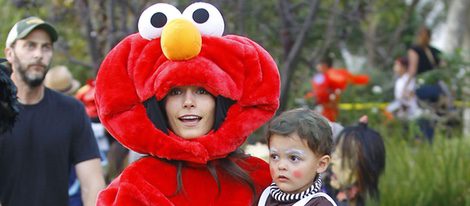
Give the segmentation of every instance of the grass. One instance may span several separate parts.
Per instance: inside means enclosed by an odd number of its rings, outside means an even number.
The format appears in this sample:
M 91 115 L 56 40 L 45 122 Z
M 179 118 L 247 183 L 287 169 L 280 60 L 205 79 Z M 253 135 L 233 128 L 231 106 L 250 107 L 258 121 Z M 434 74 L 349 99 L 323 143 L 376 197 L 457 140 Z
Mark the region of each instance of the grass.
M 392 127 L 381 127 L 381 133 L 384 134 L 384 139 L 386 146 L 386 167 L 385 172 L 380 181 L 380 203 L 369 202 L 369 205 L 414 205 L 418 206 L 423 205 L 443 205 L 447 206 L 456 205 L 470 205 L 470 137 L 454 137 L 448 138 L 438 133 L 432 145 L 424 141 L 418 141 L 414 138 L 409 138 L 410 134 L 414 131 L 413 127 L 405 132 L 395 125 Z

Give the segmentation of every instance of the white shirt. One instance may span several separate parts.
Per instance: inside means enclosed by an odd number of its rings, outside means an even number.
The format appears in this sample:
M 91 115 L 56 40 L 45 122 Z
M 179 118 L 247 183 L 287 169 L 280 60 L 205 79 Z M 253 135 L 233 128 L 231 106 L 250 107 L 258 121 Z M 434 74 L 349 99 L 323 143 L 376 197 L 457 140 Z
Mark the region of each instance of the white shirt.
M 418 117 L 421 113 L 421 111 L 417 104 L 417 100 L 416 96 L 412 95 L 411 97 L 406 97 L 405 94 L 414 94 L 415 88 L 416 83 L 414 78 L 410 80 L 409 84 L 405 88 L 405 85 L 409 78 L 409 74 L 405 73 L 398 78 L 395 83 L 394 94 L 395 98 L 394 102 L 390 104 L 387 108 L 388 111 L 393 112 L 397 112 L 397 117 L 404 119 L 414 119 Z M 407 108 L 406 111 L 401 110 L 402 106 L 404 106 Z

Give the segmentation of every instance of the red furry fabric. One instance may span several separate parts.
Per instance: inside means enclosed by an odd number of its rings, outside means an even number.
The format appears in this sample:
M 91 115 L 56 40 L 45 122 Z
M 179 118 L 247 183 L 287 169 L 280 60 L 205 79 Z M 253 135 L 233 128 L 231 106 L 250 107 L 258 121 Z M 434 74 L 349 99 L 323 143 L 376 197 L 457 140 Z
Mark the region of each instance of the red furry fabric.
M 225 156 L 239 147 L 250 133 L 263 124 L 273 115 L 279 104 L 279 75 L 275 63 L 269 54 L 257 44 L 246 38 L 238 36 L 210 37 L 203 37 L 203 45 L 201 53 L 195 58 L 185 61 L 169 61 L 163 54 L 160 47 L 160 39 L 149 41 L 141 38 L 137 33 L 125 39 L 110 52 L 102 64 L 96 81 L 96 101 L 100 118 L 102 122 L 113 136 L 124 145 L 137 152 L 173 160 L 181 160 L 202 163 Z M 217 131 L 206 136 L 190 140 L 167 135 L 155 128 L 147 116 L 142 102 L 155 95 L 159 101 L 163 98 L 171 88 L 180 85 L 202 86 L 215 96 L 220 95 L 237 101 L 229 110 L 226 119 Z
M 105 190 L 100 193 L 98 205 L 143 205 L 168 206 L 172 205 L 185 206 L 216 205 L 235 206 L 250 205 L 254 202 L 251 189 L 247 186 L 227 175 L 226 171 L 217 167 L 218 176 L 221 188 L 220 193 L 214 179 L 204 165 L 194 164 L 183 168 L 182 173 L 184 191 L 174 195 L 176 190 L 176 166 L 165 161 L 151 157 L 146 157 L 133 164 L 129 167 Z M 251 177 L 257 186 L 256 190 L 258 197 L 263 189 L 271 183 L 271 178 L 269 174 L 269 166 L 264 162 L 256 158 L 249 158 L 242 162 L 237 163 L 243 168 L 248 171 Z
M 216 165 L 218 178 L 221 186 L 220 191 L 206 166 L 218 159 L 224 158 L 243 144 L 248 135 L 271 118 L 278 107 L 280 83 L 278 70 L 272 57 L 260 46 L 247 38 L 233 35 L 221 37 L 202 36 L 202 49 L 198 56 L 184 61 L 172 61 L 167 59 L 162 52 L 159 38 L 150 41 L 144 39 L 138 34 L 132 34 L 122 41 L 108 54 L 101 66 L 96 82 L 96 104 L 101 121 L 112 135 L 125 146 L 137 152 L 150 155 L 127 168 L 107 189 L 100 193 L 97 205 L 248 205 L 254 202 L 250 188 L 232 177 L 218 165 Z M 193 139 L 184 139 L 173 134 L 167 135 L 155 127 L 147 116 L 143 102 L 152 97 L 162 100 L 172 87 L 185 85 L 201 86 L 215 96 L 220 95 L 236 101 L 228 110 L 225 120 L 217 130 L 206 135 Z M 267 163 L 255 158 L 249 158 L 244 162 L 237 162 L 238 165 L 248 171 L 257 188 L 258 195 L 271 181 Z M 176 167 L 166 160 L 180 160 L 192 166 L 182 167 L 183 186 L 184 191 L 175 195 L 176 187 Z

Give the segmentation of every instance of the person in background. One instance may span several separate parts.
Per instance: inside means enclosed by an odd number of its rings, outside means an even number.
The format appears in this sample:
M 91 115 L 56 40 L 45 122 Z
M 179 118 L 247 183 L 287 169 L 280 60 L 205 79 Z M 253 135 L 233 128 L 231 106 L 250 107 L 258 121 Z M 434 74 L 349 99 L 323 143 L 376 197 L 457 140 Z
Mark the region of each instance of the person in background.
M 337 139 L 335 149 L 332 155 L 331 163 L 331 172 L 327 186 L 326 184 L 327 191 L 331 191 L 330 195 L 334 198 L 338 205 L 349 205 L 360 206 L 365 204 L 367 197 L 378 200 L 379 196 L 378 186 L 380 175 L 383 174 L 385 167 L 385 148 L 383 140 L 380 134 L 367 126 L 367 115 L 360 118 L 359 125 L 345 127 Z
M 347 69 L 341 69 L 333 68 L 333 61 L 329 56 L 322 58 L 316 66 L 317 73 L 313 76 L 311 81 L 312 91 L 307 93 L 304 97 L 306 99 L 314 98 L 316 105 L 316 110 L 319 110 L 323 116 L 325 116 L 329 121 L 333 122 L 337 121 L 339 110 L 340 94 L 347 88 L 348 84 L 363 85 L 368 83 L 369 79 L 367 75 L 354 75 L 350 73 Z
M 75 79 L 70 71 L 66 66 L 62 65 L 58 65 L 51 68 L 46 75 L 44 82 L 44 85 L 49 88 L 69 96 L 73 96 L 78 89 L 79 89 L 81 85 L 79 81 Z
M 414 78 L 418 75 L 432 70 L 437 68 L 440 64 L 444 64 L 443 63 L 440 58 L 441 52 L 437 49 L 430 45 L 431 37 L 431 31 L 427 26 L 422 26 L 418 31 L 416 37 L 415 44 L 408 49 L 408 58 L 409 62 L 408 69 L 408 76 L 411 77 L 407 82 L 406 86 L 411 83 Z M 420 90 L 418 90 L 416 95 L 421 99 L 424 99 L 432 101 L 437 101 L 440 91 L 437 87 L 427 87 Z
M 326 119 L 320 115 L 308 109 L 303 108 L 288 111 L 283 113 L 270 122 L 268 129 L 267 138 L 270 154 L 269 163 L 273 184 L 264 190 L 259 202 L 258 206 L 271 205 L 317 205 L 321 206 L 326 205 L 336 205 L 332 198 L 325 193 L 321 192 L 322 182 L 321 174 L 327 170 L 330 160 L 330 154 L 334 146 L 331 127 Z
M 387 106 L 387 111 L 393 114 L 400 120 L 411 120 L 415 119 L 419 117 L 421 113 L 416 97 L 414 93 L 415 89 L 415 79 L 410 79 L 409 73 L 407 72 L 408 68 L 408 61 L 407 57 L 400 57 L 395 60 L 393 68 L 394 73 L 397 77 L 394 88 L 394 96 L 395 98 L 393 102 Z M 410 81 L 406 88 L 405 83 Z
M 12 71 L 11 77 L 18 90 L 18 99 L 21 105 L 18 120 L 11 131 L 0 136 L 2 143 L 0 150 L 0 167 L 2 171 L 0 178 L 0 201 L 2 205 L 58 205 L 62 206 L 68 204 L 68 181 L 70 166 L 74 165 L 82 187 L 82 196 L 85 206 L 95 205 L 98 191 L 104 187 L 104 180 L 102 175 L 98 150 L 88 117 L 86 115 L 82 104 L 77 100 L 44 87 L 44 79 L 50 65 L 54 53 L 53 44 L 58 38 L 58 33 L 52 25 L 37 17 L 30 17 L 18 21 L 9 32 L 6 42 L 5 54 Z
M 321 107 L 321 114 L 331 121 L 336 121 L 337 116 L 339 111 L 338 106 L 340 99 L 341 90 L 338 88 L 334 88 L 330 83 L 326 74 L 328 70 L 332 69 L 333 64 L 333 60 L 329 57 L 323 57 L 316 66 L 316 69 L 318 73 L 313 76 L 312 81 L 312 92 L 310 96 L 314 96 L 317 105 Z
M 431 31 L 427 26 L 422 26 L 418 31 L 416 37 L 416 42 L 408 51 L 409 66 L 408 67 L 408 74 L 410 78 L 405 85 L 405 89 L 410 84 L 412 84 L 412 79 L 416 78 L 416 76 L 433 70 L 446 63 L 440 59 L 441 52 L 437 49 L 430 45 L 431 37 Z M 439 82 L 427 83 L 418 87 L 415 92 L 417 98 L 425 103 L 434 103 L 438 101 L 440 96 L 445 93 L 444 87 L 439 80 Z M 435 127 L 435 122 L 428 119 L 422 118 L 417 121 L 420 129 L 427 140 L 432 143 L 434 137 Z

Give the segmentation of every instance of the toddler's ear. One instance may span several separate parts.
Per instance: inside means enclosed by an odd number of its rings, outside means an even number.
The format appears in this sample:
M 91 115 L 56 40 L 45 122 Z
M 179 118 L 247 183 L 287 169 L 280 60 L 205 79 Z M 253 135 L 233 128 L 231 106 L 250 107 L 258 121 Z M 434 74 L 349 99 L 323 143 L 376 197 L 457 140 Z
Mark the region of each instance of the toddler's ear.
M 329 155 L 326 155 L 322 156 L 319 160 L 318 164 L 317 173 L 321 173 L 325 172 L 328 167 L 328 166 L 330 162 L 331 157 Z

